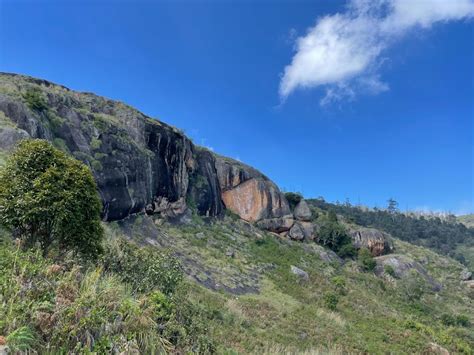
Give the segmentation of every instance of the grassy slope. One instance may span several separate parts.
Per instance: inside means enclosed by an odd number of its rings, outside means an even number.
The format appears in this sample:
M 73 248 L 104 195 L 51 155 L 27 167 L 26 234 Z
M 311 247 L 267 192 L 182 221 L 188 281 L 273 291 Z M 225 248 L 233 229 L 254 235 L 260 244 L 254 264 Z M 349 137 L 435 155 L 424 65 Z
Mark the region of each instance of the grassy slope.
M 440 319 L 443 314 L 457 315 L 466 314 L 474 324 L 473 294 L 459 283 L 458 276 L 462 266 L 454 260 L 440 256 L 432 251 L 395 240 L 396 252 L 408 255 L 424 265 L 431 275 L 445 286 L 438 294 L 427 291 L 419 300 L 407 301 L 405 280 L 383 280 L 370 273 L 360 273 L 353 261 L 341 266 L 322 261 L 319 255 L 320 247 L 314 244 L 291 242 L 255 230 L 244 223 L 227 217 L 224 222 L 205 223 L 196 217 L 192 227 L 176 228 L 165 223 L 157 228 L 150 217 L 139 217 L 120 224 L 110 224 L 109 233 L 131 237 L 174 250 L 184 261 L 187 272 L 194 281 L 190 297 L 215 315 L 210 320 L 212 335 L 221 346 L 220 350 L 231 349 L 243 352 L 251 352 L 320 349 L 380 353 L 389 350 L 395 352 L 421 352 L 432 341 L 453 351 L 472 350 L 474 346 L 473 328 L 444 326 Z M 290 265 L 297 266 L 309 272 L 310 282 L 302 282 L 290 273 Z M 334 295 L 340 300 L 335 310 L 330 310 L 325 301 L 328 295 Z M 334 277 L 344 281 L 345 286 L 342 291 L 335 284 Z M 236 255 L 232 258 L 225 254 L 232 249 Z M 248 293 L 240 294 L 245 289 Z

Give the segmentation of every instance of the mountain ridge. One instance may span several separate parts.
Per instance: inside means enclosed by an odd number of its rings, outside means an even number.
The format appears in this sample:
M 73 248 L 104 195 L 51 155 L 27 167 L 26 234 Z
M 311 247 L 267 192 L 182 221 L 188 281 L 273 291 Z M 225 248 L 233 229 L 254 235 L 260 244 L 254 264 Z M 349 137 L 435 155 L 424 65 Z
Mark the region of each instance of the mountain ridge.
M 3 128 L 2 136 L 8 137 L 2 151 L 9 151 L 19 139 L 27 137 L 46 139 L 89 165 L 97 181 L 104 207 L 104 220 L 118 220 L 136 212 L 163 213 L 175 218 L 188 213 L 187 203 L 195 204 L 201 215 L 218 216 L 225 210 L 221 190 L 231 196 L 233 189 L 240 189 L 239 185 L 249 180 L 257 182 L 251 186 L 247 186 L 245 199 L 261 200 L 265 200 L 257 210 L 244 212 L 240 206 L 231 206 L 234 212 L 254 220 L 279 217 L 289 213 L 288 204 L 283 194 L 269 178 L 257 170 L 247 165 L 211 152 L 197 146 L 179 129 L 145 115 L 127 104 L 89 93 L 76 92 L 64 86 L 18 74 L 1 74 L 0 109 L 4 116 L 3 121 L 9 121 L 17 127 Z

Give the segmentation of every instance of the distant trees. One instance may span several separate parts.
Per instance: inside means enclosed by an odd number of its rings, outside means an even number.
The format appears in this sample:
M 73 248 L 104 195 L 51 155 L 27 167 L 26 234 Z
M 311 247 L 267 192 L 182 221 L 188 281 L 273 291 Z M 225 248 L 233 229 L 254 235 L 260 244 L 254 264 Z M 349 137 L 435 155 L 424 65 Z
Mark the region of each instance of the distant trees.
M 398 211 L 398 203 L 393 199 L 389 199 L 387 210 L 377 209 L 370 210 L 353 206 L 332 204 L 320 199 L 305 200 L 311 205 L 329 213 L 334 213 L 342 216 L 347 220 L 362 226 L 377 228 L 391 234 L 397 238 L 430 248 L 451 256 L 463 262 L 464 258 L 456 250 L 457 246 L 462 243 L 472 243 L 474 246 L 474 229 L 457 222 L 452 218 L 442 219 L 438 217 L 433 217 L 417 216 L 405 214 Z
M 55 246 L 59 250 L 71 250 L 87 257 L 96 257 L 101 251 L 103 232 L 100 222 L 100 215 L 102 207 L 90 169 L 80 162 L 70 157 L 55 148 L 45 140 L 25 140 L 20 143 L 0 172 L 0 224 L 12 229 L 14 234 L 21 238 L 25 246 L 29 246 L 39 243 L 45 253 Z
M 388 212 L 390 213 L 394 213 L 398 212 L 398 202 L 392 198 L 391 198 L 386 202 L 388 202 L 387 209 Z

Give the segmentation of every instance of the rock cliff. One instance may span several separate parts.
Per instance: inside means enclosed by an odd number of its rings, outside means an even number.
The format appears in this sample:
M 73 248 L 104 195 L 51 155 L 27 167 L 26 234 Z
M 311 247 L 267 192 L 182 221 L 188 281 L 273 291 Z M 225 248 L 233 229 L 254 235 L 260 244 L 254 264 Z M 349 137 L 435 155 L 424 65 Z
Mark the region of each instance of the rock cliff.
M 4 152 L 10 150 L 18 140 L 29 137 L 45 139 L 89 165 L 96 179 L 104 207 L 103 220 L 120 220 L 136 212 L 158 213 L 168 217 L 176 217 L 187 212 L 191 206 L 204 216 L 219 216 L 226 207 L 249 222 L 280 217 L 290 213 L 287 200 L 275 184 L 257 170 L 234 160 L 222 157 L 195 145 L 180 131 L 164 123 L 149 117 L 125 104 L 88 93 L 80 93 L 44 80 L 13 74 L 0 74 L 0 149 Z

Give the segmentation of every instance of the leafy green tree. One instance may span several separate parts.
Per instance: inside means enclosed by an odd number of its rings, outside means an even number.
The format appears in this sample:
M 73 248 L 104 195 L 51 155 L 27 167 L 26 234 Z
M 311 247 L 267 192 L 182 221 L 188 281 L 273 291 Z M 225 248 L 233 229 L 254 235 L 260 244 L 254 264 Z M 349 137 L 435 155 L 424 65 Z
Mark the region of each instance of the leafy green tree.
M 355 254 L 355 250 L 352 245 L 352 239 L 348 236 L 345 227 L 337 222 L 337 215 L 332 211 L 330 211 L 327 216 L 322 216 L 318 218 L 319 229 L 316 240 L 318 243 L 329 248 L 337 253 L 340 257 L 353 257 Z
M 50 143 L 44 140 L 25 140 L 21 141 L 0 172 L 0 223 L 12 229 L 15 235 L 21 238 L 26 247 L 39 243 L 46 254 L 52 246 L 62 250 L 71 250 L 86 257 L 96 257 L 101 251 L 101 244 L 103 236 L 103 231 L 100 223 L 101 203 L 91 171 L 87 166 L 53 147 Z

